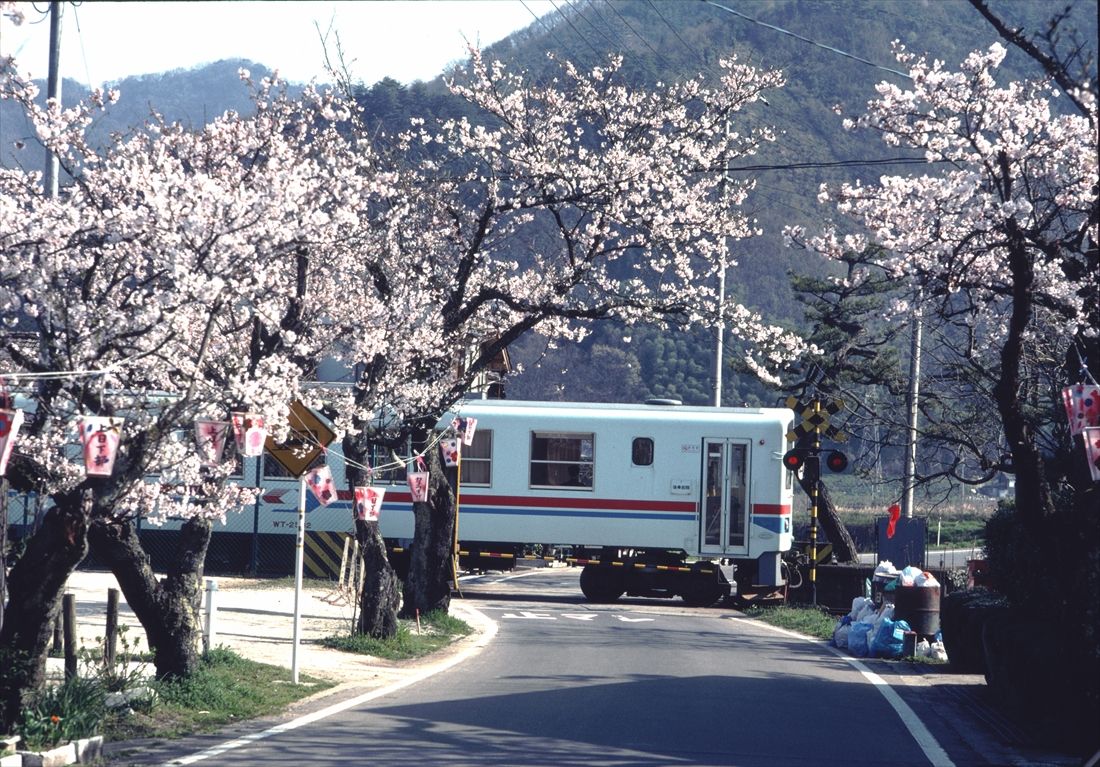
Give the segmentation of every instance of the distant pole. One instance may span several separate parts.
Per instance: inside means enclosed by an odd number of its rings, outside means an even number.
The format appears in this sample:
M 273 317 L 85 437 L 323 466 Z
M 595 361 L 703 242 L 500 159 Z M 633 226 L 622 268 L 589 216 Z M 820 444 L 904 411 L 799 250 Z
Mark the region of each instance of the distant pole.
M 62 80 L 59 70 L 61 26 L 61 0 L 51 0 L 50 10 L 49 53 L 47 96 L 47 100 L 54 100 L 60 105 L 61 100 Z M 58 193 L 59 160 L 55 153 L 47 148 L 43 184 L 46 197 L 55 198 Z
M 720 259 L 718 281 L 719 315 L 717 326 L 715 357 L 715 373 L 713 399 L 714 407 L 721 407 L 722 403 L 724 345 L 724 306 L 726 291 L 726 269 L 728 258 L 728 239 L 723 235 Z M 720 186 L 722 203 L 726 204 L 728 197 L 727 191 L 728 175 L 728 159 L 725 151 L 722 158 L 723 162 L 721 185 Z M 727 142 L 729 137 L 729 120 L 727 116 L 725 127 L 725 135 Z
M 919 289 L 916 304 L 913 310 L 910 365 L 909 375 L 910 381 L 908 396 L 908 430 L 904 480 L 904 492 L 902 500 L 902 513 L 907 518 L 913 518 L 913 501 L 915 481 L 915 472 L 917 445 L 917 433 L 919 409 L 920 372 L 922 333 L 922 308 L 923 291 Z

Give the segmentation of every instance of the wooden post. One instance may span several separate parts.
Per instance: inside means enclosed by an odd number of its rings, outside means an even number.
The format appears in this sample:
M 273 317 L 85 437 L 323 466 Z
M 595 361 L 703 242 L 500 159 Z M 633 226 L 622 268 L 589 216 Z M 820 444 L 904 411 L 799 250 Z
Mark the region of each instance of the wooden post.
M 59 613 L 54 620 L 53 633 L 51 648 L 51 655 L 58 656 L 62 654 L 63 648 L 62 623 L 62 618 Z
M 108 592 L 105 645 L 104 649 L 105 655 L 105 661 L 108 668 L 113 668 L 115 663 L 118 628 L 119 590 L 111 587 Z
M 63 623 L 65 667 L 65 680 L 71 679 L 77 676 L 77 640 L 76 617 L 76 602 L 74 594 L 64 594 L 63 599 Z

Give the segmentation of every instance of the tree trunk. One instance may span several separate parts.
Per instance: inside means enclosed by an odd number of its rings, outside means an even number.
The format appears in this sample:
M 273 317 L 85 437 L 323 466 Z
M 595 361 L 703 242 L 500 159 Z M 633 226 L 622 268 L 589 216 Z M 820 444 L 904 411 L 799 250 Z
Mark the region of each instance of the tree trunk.
M 1042 529 L 1042 522 L 1054 513 L 1053 499 L 1044 469 L 1043 462 L 1021 402 L 1021 367 L 1024 351 L 1024 339 L 1032 322 L 1035 274 L 1029 255 L 1018 233 L 1010 231 L 1009 265 L 1013 278 L 1012 306 L 1005 340 L 1002 347 L 1000 376 L 994 388 L 993 393 L 1001 418 L 1016 478 L 1015 486 L 1017 510 L 1023 525 L 1038 535 Z
M 378 523 L 355 520 L 355 534 L 360 549 L 361 565 L 363 569 L 363 585 L 359 596 L 360 610 L 355 629 L 358 633 L 377 638 L 390 638 L 396 635 L 398 620 L 397 611 L 401 602 L 400 581 L 388 559 L 384 541 L 378 528 Z M 360 434 L 346 436 L 343 441 L 344 454 L 350 459 L 346 464 L 347 479 L 351 487 L 367 485 L 367 472 L 362 468 L 368 465 L 367 443 Z
M 401 603 L 400 582 L 387 557 L 384 541 L 378 529 L 378 523 L 357 520 L 355 524 L 364 576 L 364 580 L 360 597 L 360 608 L 356 632 L 380 639 L 388 639 L 396 635 L 398 626 L 397 611 Z
M 9 599 L 4 609 L 3 627 L 0 631 L 0 733 L 11 732 L 25 698 L 43 686 L 48 644 L 52 635 L 52 628 L 60 609 L 61 599 L 68 577 L 87 553 L 89 503 L 85 503 L 79 490 L 53 498 L 55 505 L 44 516 L 41 527 L 29 540 L 25 551 L 12 568 L 7 583 Z
M 825 531 L 827 539 L 833 545 L 833 553 L 839 563 L 858 563 L 858 552 L 855 542 L 840 517 L 831 499 L 824 482 L 820 482 L 818 497 L 818 519 Z M 813 482 L 809 476 L 811 472 L 804 471 L 799 479 L 799 483 L 806 495 L 811 496 L 813 489 Z
M 213 526 L 209 520 L 192 517 L 181 527 L 176 551 L 165 577 L 158 581 L 151 567 L 149 557 L 142 548 L 134 524 L 98 520 L 93 523 L 89 535 L 93 551 L 113 572 L 127 601 L 145 630 L 153 654 L 157 678 L 165 679 L 186 677 L 196 671 L 201 658 L 200 652 L 202 631 L 201 612 L 203 565 Z
M 438 450 L 429 450 L 425 455 L 430 474 L 429 501 L 414 504 L 415 530 L 410 555 L 410 566 L 404 589 L 404 600 L 400 616 L 409 619 L 436 610 L 446 611 L 449 607 L 453 574 L 455 506 L 453 489 L 445 474 Z

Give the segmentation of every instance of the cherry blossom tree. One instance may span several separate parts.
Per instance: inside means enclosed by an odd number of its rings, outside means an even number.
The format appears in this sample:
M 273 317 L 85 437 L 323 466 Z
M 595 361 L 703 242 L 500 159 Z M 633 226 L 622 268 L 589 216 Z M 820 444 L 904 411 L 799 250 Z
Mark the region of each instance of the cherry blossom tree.
M 158 675 L 186 675 L 197 661 L 199 583 L 211 522 L 250 499 L 247 491 L 225 481 L 230 465 L 204 466 L 190 437 L 195 416 L 226 418 L 230 411 L 256 412 L 285 434 L 287 407 L 319 358 L 354 325 L 361 349 L 369 349 L 373 321 L 384 310 L 373 294 L 347 294 L 342 279 L 349 255 L 358 255 L 358 230 L 366 219 L 360 199 L 376 198 L 385 181 L 365 171 L 371 155 L 346 137 L 340 122 L 350 115 L 334 97 L 311 90 L 293 101 L 267 80 L 256 89 L 257 114 L 247 120 L 229 113 L 195 134 L 154 118 L 142 133 L 97 152 L 82 135 L 103 94 L 72 110 L 34 104 L 35 87 L 21 79 L 9 61 L 0 93 L 22 104 L 43 143 L 57 154 L 73 180 L 56 200 L 40 195 L 40 174 L 0 169 L 0 312 L 0 351 L 8 377 L 33 383 L 33 411 L 8 471 L 14 489 L 38 491 L 50 507 L 12 572 L 0 647 L 13 663 L 5 668 L 3 723 L 12 721 L 22 695 L 42 682 L 45 644 L 66 578 L 85 553 L 89 530 L 151 638 Z M 87 477 L 72 449 L 74 420 L 92 415 L 124 418 L 118 457 L 110 477 Z M 155 579 L 131 525 L 139 517 L 184 519 L 180 550 L 165 580 Z
M 858 220 L 884 249 L 880 264 L 893 276 L 907 278 L 914 289 L 911 295 L 965 322 L 972 339 L 968 353 L 984 358 L 995 353 L 993 396 L 1017 478 L 1017 503 L 1026 520 L 1040 520 L 1054 508 L 1033 426 L 1027 416 L 1021 367 L 1037 343 L 1052 339 L 1037 329 L 1050 328 L 1064 349 L 1079 335 L 1094 332 L 1097 288 L 1097 185 L 1095 97 L 1086 91 L 1076 95 L 1088 105 L 1088 113 L 1058 112 L 1059 92 L 1047 82 L 996 84 L 996 72 L 1007 50 L 996 43 L 986 51 L 971 54 L 957 73 L 898 48 L 899 61 L 909 66 L 913 86 L 908 90 L 883 82 L 866 115 L 850 125 L 879 131 L 887 143 L 918 149 L 944 170 L 917 177 L 884 176 L 877 185 L 850 184 L 822 193 L 822 200 L 835 199 L 838 211 Z M 862 250 L 862 238 L 827 235 L 813 241 L 822 252 L 839 253 L 839 249 Z
M 1068 726 L 1062 736 L 1082 744 L 1095 736 L 1082 734 L 1100 711 L 1100 644 L 1096 635 L 1100 491 L 1084 468 L 1084 452 L 1078 437 L 1070 461 L 1065 450 L 1052 447 L 1066 436 L 1059 391 L 1067 382 L 1067 361 L 1095 354 L 1100 317 L 1100 271 L 1096 92 L 1094 79 L 1057 78 L 999 84 L 996 75 L 1008 51 L 997 43 L 969 55 L 957 72 L 897 47 L 898 60 L 909 67 L 911 81 L 906 88 L 883 82 L 864 115 L 849 125 L 879 132 L 887 143 L 922 151 L 931 166 L 924 176 L 883 176 L 876 185 L 849 184 L 823 190 L 820 197 L 863 226 L 863 234 L 844 237 L 832 231 L 810 239 L 812 246 L 830 255 L 861 251 L 869 241 L 883 248 L 874 265 L 908 288 L 893 310 L 906 315 L 914 304 L 941 329 L 941 368 L 958 370 L 955 389 L 999 427 L 1005 460 L 995 455 L 984 464 L 1013 472 L 1016 478 L 1014 511 L 997 516 L 987 529 L 987 551 L 999 556 L 1001 583 L 1016 612 L 1001 619 L 984 642 L 990 685 L 1003 697 L 1030 706 L 1038 697 L 1053 704 L 1043 713 Z M 979 427 L 969 434 L 978 455 L 989 449 Z M 1044 680 L 1059 680 L 1055 692 Z
M 419 122 L 394 140 L 410 217 L 393 223 L 372 254 L 387 254 L 375 262 L 390 265 L 370 275 L 387 294 L 414 295 L 396 286 L 411 279 L 432 297 L 430 303 L 413 309 L 417 322 L 403 324 L 408 334 L 430 328 L 431 342 L 387 346 L 387 354 L 374 358 L 352 352 L 361 372 L 354 391 L 364 417 L 350 429 L 345 452 L 364 464 L 368 440 L 366 422 L 380 401 L 405 417 L 396 444 L 412 431 L 415 452 L 423 451 L 440 416 L 459 403 L 474 381 L 507 346 L 532 329 L 562 342 L 581 339 L 592 322 L 605 319 L 712 325 L 720 316 L 751 351 L 745 363 L 765 378 L 800 352 L 805 345 L 740 304 L 721 304 L 715 289 L 726 240 L 754 236 L 757 227 L 739 208 L 751 192 L 752 182 L 723 183 L 720 169 L 733 158 L 750 155 L 774 135 L 739 112 L 782 83 L 782 75 L 726 60 L 713 86 L 698 78 L 649 90 L 632 88 L 619 79 L 620 57 L 587 73 L 563 61 L 558 78 L 543 86 L 486 60 L 474 49 L 467 78 L 449 87 L 477 110 L 477 117 L 430 125 Z M 416 534 L 404 597 L 404 615 L 448 606 L 454 533 L 453 497 L 435 451 L 430 451 L 432 501 L 416 505 Z M 467 365 L 458 366 L 467 348 L 475 350 Z

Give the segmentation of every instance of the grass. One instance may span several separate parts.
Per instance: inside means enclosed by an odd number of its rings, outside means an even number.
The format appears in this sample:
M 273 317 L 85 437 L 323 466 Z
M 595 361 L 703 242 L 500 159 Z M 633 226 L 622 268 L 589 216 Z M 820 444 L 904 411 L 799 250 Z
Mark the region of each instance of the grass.
M 825 640 L 831 639 L 837 620 L 821 608 L 784 605 L 771 607 L 750 607 L 745 612 L 749 617 L 777 627 Z
M 250 661 L 223 647 L 207 653 L 198 672 L 187 679 L 170 682 L 149 682 L 157 694 L 155 702 L 126 715 L 110 713 L 103 725 L 103 733 L 111 741 L 145 738 L 173 738 L 213 730 L 223 725 L 276 713 L 297 700 L 333 686 L 331 682 L 304 675 L 299 685 L 292 685 L 290 670 L 281 667 Z M 402 621 L 397 636 L 389 640 L 378 640 L 360 636 L 340 636 L 324 638 L 321 644 L 337 649 L 393 660 L 401 660 L 424 656 L 472 632 L 470 625 L 442 611 L 422 616 L 419 633 L 415 621 Z
M 157 695 L 157 700 L 146 710 L 135 711 L 130 715 L 110 714 L 104 724 L 104 733 L 108 740 L 126 740 L 138 738 L 172 738 L 212 730 L 222 725 L 275 713 L 297 700 L 332 686 L 331 682 L 304 675 L 300 677 L 301 684 L 293 686 L 289 669 L 247 660 L 224 648 L 218 648 L 206 654 L 198 672 L 184 680 L 150 683 Z
M 396 636 L 391 639 L 382 640 L 363 635 L 333 635 L 319 640 L 323 646 L 348 652 L 367 655 L 388 660 L 404 660 L 429 654 L 451 643 L 454 639 L 468 635 L 473 630 L 467 623 L 442 611 L 434 611 L 420 618 L 418 630 L 417 621 L 400 621 Z
M 972 548 L 979 549 L 984 545 L 985 525 L 996 509 L 996 503 L 989 498 L 942 505 L 934 508 L 925 509 L 918 507 L 916 516 L 925 519 L 927 532 L 926 545 L 929 550 L 951 548 Z M 869 551 L 873 549 L 875 537 L 875 520 L 887 517 L 887 503 L 876 506 L 838 503 L 838 511 L 841 519 L 861 550 Z M 797 528 L 804 529 L 809 525 L 809 511 L 800 503 L 796 503 L 794 523 Z

